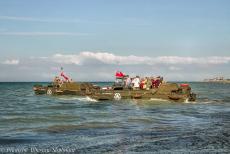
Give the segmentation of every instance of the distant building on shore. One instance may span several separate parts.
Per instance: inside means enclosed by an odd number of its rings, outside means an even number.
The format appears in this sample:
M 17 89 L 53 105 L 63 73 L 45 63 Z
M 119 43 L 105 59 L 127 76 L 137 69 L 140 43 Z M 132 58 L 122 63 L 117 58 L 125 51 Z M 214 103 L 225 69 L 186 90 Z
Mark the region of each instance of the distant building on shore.
M 230 83 L 230 79 L 224 79 L 224 77 L 220 76 L 218 77 L 217 77 L 209 79 L 204 79 L 204 82 L 213 82 L 226 83 Z

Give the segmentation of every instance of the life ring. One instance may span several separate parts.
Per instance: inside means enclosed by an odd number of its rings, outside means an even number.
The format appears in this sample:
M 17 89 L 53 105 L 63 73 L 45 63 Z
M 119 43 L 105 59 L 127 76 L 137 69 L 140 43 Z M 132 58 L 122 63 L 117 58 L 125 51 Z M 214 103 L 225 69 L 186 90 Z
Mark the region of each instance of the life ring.
M 53 91 L 52 93 L 52 89 L 49 88 L 47 91 L 47 95 L 52 95 Z
M 114 99 L 117 100 L 121 100 L 121 94 L 119 93 L 115 93 L 114 95 Z

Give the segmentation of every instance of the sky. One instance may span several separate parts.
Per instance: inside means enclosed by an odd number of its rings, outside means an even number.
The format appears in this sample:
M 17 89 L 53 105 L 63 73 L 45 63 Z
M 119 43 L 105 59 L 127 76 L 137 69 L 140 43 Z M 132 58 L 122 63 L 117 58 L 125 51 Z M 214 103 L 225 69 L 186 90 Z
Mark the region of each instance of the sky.
M 63 67 L 65 72 L 75 80 L 80 81 L 110 81 L 114 80 L 114 74 L 116 70 L 123 71 L 125 74 L 147 76 L 153 76 L 160 75 L 164 76 L 166 80 L 175 81 L 200 81 L 206 78 L 211 78 L 217 76 L 223 76 L 230 79 L 230 0 L 92 0 L 6 0 L 0 0 L 0 74 L 0 81 L 51 81 L 54 76 L 60 74 L 60 68 Z

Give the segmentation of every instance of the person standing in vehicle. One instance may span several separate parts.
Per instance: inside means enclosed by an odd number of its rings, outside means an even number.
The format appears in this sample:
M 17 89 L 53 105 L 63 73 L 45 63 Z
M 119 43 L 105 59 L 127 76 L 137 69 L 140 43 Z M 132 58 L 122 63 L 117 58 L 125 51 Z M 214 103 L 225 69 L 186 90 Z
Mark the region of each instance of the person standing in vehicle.
M 136 79 L 135 77 L 133 81 L 134 85 L 134 90 L 138 90 L 140 87 L 140 80 L 139 76 L 136 76 Z
M 148 77 L 147 78 L 146 88 L 147 90 L 151 89 L 152 85 L 151 79 Z
M 126 77 L 125 83 L 125 87 L 129 89 L 131 88 L 131 79 L 128 74 Z

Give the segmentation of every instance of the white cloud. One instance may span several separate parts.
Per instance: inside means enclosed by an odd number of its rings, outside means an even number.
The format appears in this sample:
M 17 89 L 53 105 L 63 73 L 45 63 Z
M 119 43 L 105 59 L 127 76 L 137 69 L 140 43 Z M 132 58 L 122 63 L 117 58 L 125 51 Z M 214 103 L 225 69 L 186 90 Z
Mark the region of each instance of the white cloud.
M 0 20 L 5 20 L 20 21 L 36 22 L 49 22 L 47 23 L 52 22 L 67 23 L 77 23 L 84 22 L 84 21 L 76 19 L 66 20 L 62 19 L 48 18 L 37 18 L 33 17 L 17 16 L 0 16 Z
M 218 56 L 212 57 L 190 57 L 170 56 L 149 57 L 143 56 L 133 56 L 135 55 L 123 56 L 115 55 L 111 53 L 103 52 L 91 52 L 85 51 L 87 52 L 82 52 L 78 54 L 70 54 L 72 55 L 64 54 L 56 54 L 51 57 L 53 61 L 60 63 L 69 64 L 74 64 L 81 65 L 88 62 L 95 60 L 102 63 L 107 64 L 128 65 L 144 64 L 145 65 L 166 64 L 211 64 L 215 65 L 220 64 L 226 64 L 230 63 L 230 57 L 216 57 Z
M 13 36 L 81 36 L 90 35 L 86 33 L 81 33 L 67 32 L 0 32 L 0 35 Z
M 12 16 L 0 16 L 0 19 L 3 20 L 11 20 L 26 21 L 40 21 L 38 22 L 48 21 L 46 20 L 38 19 L 36 18 L 26 17 Z
M 134 26 L 149 26 L 153 25 L 144 20 L 137 18 L 130 18 L 130 17 L 122 19 L 117 22 L 99 21 L 98 20 L 96 21 L 82 19 L 74 18 L 65 19 L 61 18 L 48 18 L 44 17 L 40 18 L 24 16 L 7 16 L 1 15 L 0 18 L 0 20 L 16 21 L 33 22 L 50 23 L 68 23 L 77 24 L 81 23 L 90 24 L 109 25 L 121 25 L 128 24 Z
M 182 69 L 179 67 L 171 66 L 170 65 L 169 70 L 174 71 L 178 71 Z
M 6 60 L 2 62 L 2 64 L 11 65 L 18 65 L 19 64 L 19 60 L 17 59 L 13 59 L 11 60 Z
M 0 81 L 51 81 L 53 77 L 59 73 L 62 66 L 67 74 L 76 81 L 114 81 L 114 74 L 116 70 L 120 70 L 132 76 L 138 75 L 143 76 L 154 76 L 161 75 L 167 80 L 193 80 L 201 81 L 205 78 L 216 76 L 224 76 L 225 78 L 229 78 L 230 71 L 229 73 L 230 58 L 218 56 L 214 57 L 191 57 L 169 56 L 150 57 L 144 56 L 137 56 L 131 55 L 123 56 L 105 52 L 91 52 L 87 51 L 85 52 L 81 52 L 77 54 L 57 54 L 45 57 L 29 57 L 20 58 L 20 61 L 16 58 L 7 59 L 0 62 L 2 74 L 0 74 Z
M 60 54 L 56 54 L 52 56 L 52 58 L 55 62 L 67 64 L 78 64 L 78 66 L 81 62 L 81 59 L 79 55 L 66 55 Z

